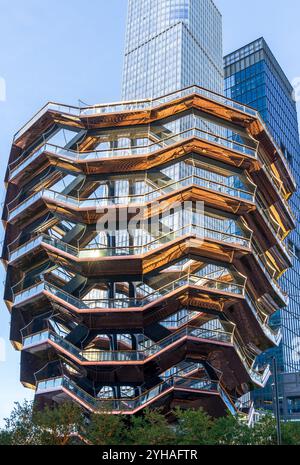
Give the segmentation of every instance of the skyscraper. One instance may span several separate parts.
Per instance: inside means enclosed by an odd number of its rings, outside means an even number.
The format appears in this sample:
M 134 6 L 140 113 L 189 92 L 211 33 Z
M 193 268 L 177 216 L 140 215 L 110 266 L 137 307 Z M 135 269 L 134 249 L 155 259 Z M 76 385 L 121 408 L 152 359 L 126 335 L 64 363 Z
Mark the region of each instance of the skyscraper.
M 293 94 L 293 88 L 263 37 L 259 39 L 226 56 L 224 60 L 225 72 L 225 92 L 227 96 L 256 108 L 260 113 L 272 135 L 281 149 L 289 165 L 298 186 L 300 185 L 300 150 L 297 112 Z M 292 373 L 300 370 L 299 349 L 300 321 L 300 240 L 299 236 L 300 230 L 300 194 L 299 189 L 291 199 L 290 204 L 295 217 L 296 229 L 289 237 L 287 242 L 291 255 L 293 266 L 279 281 L 289 295 L 289 305 L 285 310 L 276 313 L 271 320 L 273 326 L 282 327 L 283 341 L 279 348 L 271 350 L 259 357 L 261 363 L 270 361 L 271 357 L 276 356 L 280 371 Z M 256 396 L 265 396 L 265 392 L 258 392 Z M 271 393 L 269 385 L 268 390 L 270 398 Z M 298 397 L 300 393 L 298 388 Z
M 128 0 L 128 14 L 126 35 L 122 98 L 126 100 L 152 98 L 167 94 L 191 85 L 199 85 L 223 94 L 222 24 L 222 17 L 212 0 Z

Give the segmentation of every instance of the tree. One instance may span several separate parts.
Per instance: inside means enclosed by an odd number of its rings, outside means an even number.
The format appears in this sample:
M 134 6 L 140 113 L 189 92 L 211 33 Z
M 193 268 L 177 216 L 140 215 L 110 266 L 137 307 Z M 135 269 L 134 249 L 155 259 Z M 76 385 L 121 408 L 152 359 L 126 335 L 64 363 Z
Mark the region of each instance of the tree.
M 40 432 L 40 440 L 43 445 L 67 445 L 70 441 L 73 435 L 80 437 L 85 437 L 85 432 L 86 424 L 83 410 L 76 404 L 72 402 L 65 402 L 55 407 L 55 408 L 47 406 L 41 411 L 34 412 L 33 420 Z
M 259 422 L 257 422 L 253 428 L 248 428 L 249 434 L 249 444 L 254 445 L 276 445 L 277 443 L 276 422 L 273 416 L 268 414 L 262 417 Z
M 196 410 L 176 411 L 178 422 L 176 429 L 177 444 L 184 445 L 271 445 L 276 444 L 276 425 L 273 417 L 266 415 L 253 427 L 249 428 L 246 422 L 239 416 L 234 417 L 232 416 L 222 417 L 218 419 L 213 419 L 207 415 L 202 409 Z
M 6 435 L 2 434 L 2 438 L 6 437 L 7 440 L 10 436 L 11 445 L 36 445 L 40 444 L 40 430 L 36 425 L 33 420 L 33 403 L 25 400 L 23 404 L 17 403 L 16 402 L 9 418 L 5 419 L 5 431 Z
M 220 418 L 214 421 L 212 431 L 214 438 L 216 444 L 229 445 L 269 445 L 276 444 L 276 426 L 275 421 L 272 416 L 266 415 L 257 423 L 252 427 L 248 427 L 247 423 L 239 416 L 234 417 L 230 416 Z
M 212 440 L 214 444 L 223 445 L 243 445 L 248 443 L 249 428 L 245 423 L 241 421 L 240 417 L 228 416 L 216 419 L 213 423 L 211 434 Z
M 9 432 L 3 429 L 1 430 L 0 431 L 0 446 L 7 445 L 13 445 L 12 440 L 12 434 Z
M 101 413 L 98 414 L 91 414 L 90 421 L 87 430 L 86 437 L 89 442 L 94 445 L 112 445 L 125 444 L 127 432 L 124 416 L 118 415 L 109 414 Z
M 42 411 L 37 411 L 32 402 L 24 401 L 23 405 L 17 402 L 9 418 L 5 420 L 6 424 L 5 430 L 1 431 L 0 440 L 5 443 L 13 445 L 63 445 L 71 441 L 72 435 L 79 435 L 84 434 L 85 420 L 82 409 L 74 403 L 68 402 L 51 408 L 47 406 Z
M 158 410 L 152 410 L 146 409 L 142 416 L 132 416 L 128 430 L 127 438 L 128 444 L 141 445 L 164 445 L 175 444 L 175 437 L 174 430 L 170 426 L 165 416 Z
M 283 422 L 282 425 L 282 436 L 283 444 L 286 445 L 300 445 L 300 423 L 296 422 Z
M 5 429 L 0 430 L 0 445 L 64 445 L 73 443 L 101 445 L 184 445 L 273 445 L 277 443 L 275 419 L 270 415 L 263 416 L 260 421 L 250 428 L 241 416 L 231 416 L 213 419 L 202 410 L 184 410 L 177 409 L 169 413 L 175 422 L 170 425 L 164 415 L 158 410 L 146 410 L 138 416 L 128 416 L 108 414 L 107 411 L 87 416 L 77 404 L 68 402 L 54 406 L 47 406 L 42 410 L 37 411 L 32 402 L 26 401 L 22 404 L 16 403 L 10 417 L 6 421 Z M 292 422 L 282 423 L 282 433 L 283 443 L 289 445 L 300 445 L 300 424 Z
M 210 445 L 215 444 L 215 439 L 212 433 L 213 426 L 214 424 L 212 418 L 205 412 L 201 409 L 195 410 L 184 410 L 176 409 L 174 413 L 177 419 L 176 434 L 176 443 L 180 445 Z

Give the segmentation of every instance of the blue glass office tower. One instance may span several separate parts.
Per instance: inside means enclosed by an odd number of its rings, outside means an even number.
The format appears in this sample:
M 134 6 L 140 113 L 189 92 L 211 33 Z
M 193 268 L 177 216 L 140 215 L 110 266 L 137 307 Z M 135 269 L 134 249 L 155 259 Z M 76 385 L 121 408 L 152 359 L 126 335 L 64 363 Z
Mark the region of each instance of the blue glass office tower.
M 123 100 L 141 99 L 158 97 L 191 85 L 198 85 L 223 94 L 222 22 L 222 17 L 212 0 L 129 0 L 126 36 L 122 96 Z
M 277 143 L 281 148 L 290 164 L 293 174 L 298 185 L 300 185 L 300 151 L 297 112 L 293 94 L 293 88 L 264 39 L 261 38 L 226 56 L 224 60 L 225 72 L 225 90 L 226 96 L 252 106 L 258 110 Z M 259 357 L 259 363 L 268 363 L 275 353 L 280 371 L 291 373 L 300 371 L 300 358 L 298 353 L 300 330 L 300 240 L 299 236 L 300 230 L 300 192 L 298 191 L 292 198 L 290 203 L 297 221 L 297 229 L 288 237 L 288 243 L 293 259 L 293 267 L 281 279 L 281 285 L 288 292 L 290 299 L 287 309 L 276 314 L 272 320 L 273 326 L 282 326 L 283 342 L 279 348 L 270 350 Z M 258 391 L 257 396 L 267 395 Z

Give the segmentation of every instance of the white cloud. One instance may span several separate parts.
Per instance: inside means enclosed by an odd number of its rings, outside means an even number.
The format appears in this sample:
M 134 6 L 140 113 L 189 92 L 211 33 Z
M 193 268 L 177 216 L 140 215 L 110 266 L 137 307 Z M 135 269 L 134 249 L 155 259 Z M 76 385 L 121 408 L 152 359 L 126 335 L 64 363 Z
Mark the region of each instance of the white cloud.
M 296 103 L 300 101 L 300 77 L 297 77 L 293 79 L 292 84 L 292 85 L 294 89 L 293 93 L 293 97 Z

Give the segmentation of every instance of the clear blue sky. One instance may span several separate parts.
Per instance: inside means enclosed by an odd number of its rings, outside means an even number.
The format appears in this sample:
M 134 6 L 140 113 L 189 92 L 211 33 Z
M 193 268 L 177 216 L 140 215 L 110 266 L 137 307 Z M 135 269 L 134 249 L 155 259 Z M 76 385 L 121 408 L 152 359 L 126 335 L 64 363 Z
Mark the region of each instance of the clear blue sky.
M 5 78 L 7 89 L 7 97 L 5 102 L 0 101 L 0 116 L 1 126 L 0 149 L 1 159 L 0 170 L 3 177 L 13 134 L 48 100 L 76 104 L 79 98 L 89 104 L 119 100 L 120 95 L 126 10 L 126 0 L 42 0 L 0 0 L 0 78 Z M 300 75 L 300 30 L 299 26 L 300 8 L 300 0 L 253 0 L 249 3 L 238 0 L 214 0 L 223 15 L 224 29 L 224 54 L 229 52 L 263 35 L 291 81 Z M 1 301 L 0 308 L 0 336 L 6 340 L 6 362 L 0 362 L 0 420 L 10 412 L 14 401 L 30 397 L 31 393 L 23 388 L 19 383 L 19 353 L 14 351 L 8 341 L 9 327 L 9 315 L 5 306 Z M 0 283 L 4 278 L 4 273 L 1 267 Z M 1 188 L 1 200 L 4 200 L 4 188 Z

